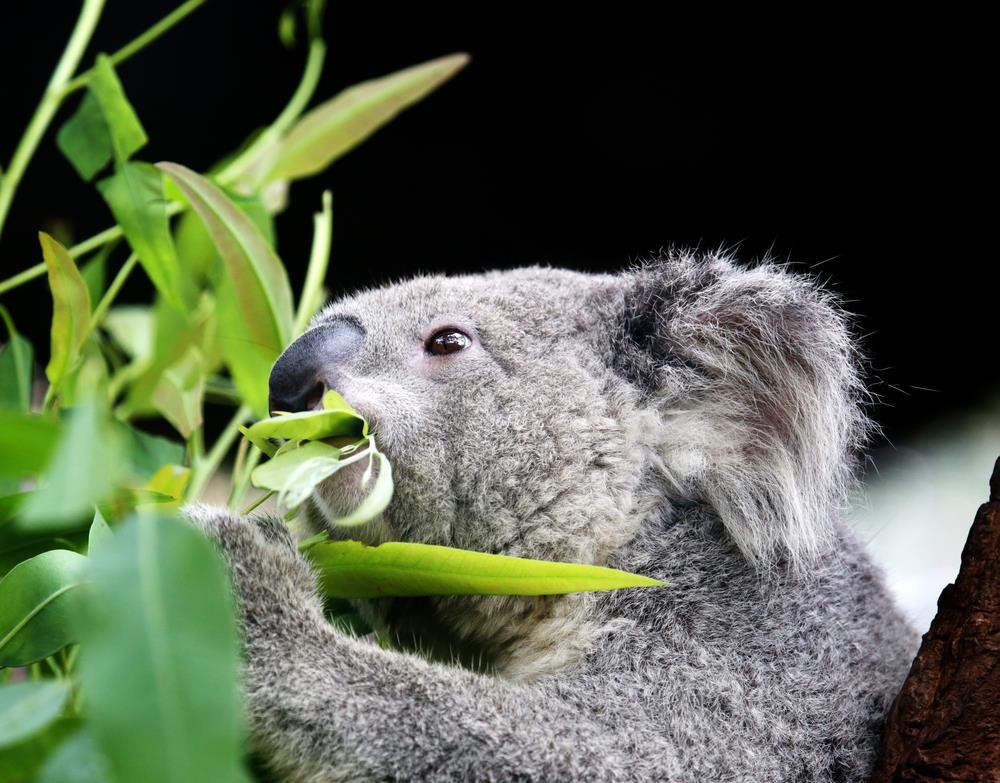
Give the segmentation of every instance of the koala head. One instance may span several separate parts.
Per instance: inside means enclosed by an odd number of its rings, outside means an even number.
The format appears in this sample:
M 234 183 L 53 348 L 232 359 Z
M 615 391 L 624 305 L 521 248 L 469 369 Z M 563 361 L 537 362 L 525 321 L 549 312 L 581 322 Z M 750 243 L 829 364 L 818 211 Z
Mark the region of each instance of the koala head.
M 397 492 L 381 520 L 355 530 L 330 532 L 371 541 L 404 540 L 543 559 L 603 564 L 655 510 L 683 500 L 712 506 L 740 551 L 758 567 L 805 563 L 826 549 L 850 472 L 849 456 L 866 430 L 853 350 L 841 311 L 813 281 L 768 264 L 743 269 L 724 256 L 676 253 L 615 276 L 539 268 L 453 277 L 423 277 L 353 295 L 329 305 L 278 361 L 271 376 L 272 407 L 299 411 L 317 403 L 326 387 L 336 389 L 370 421 L 379 445 L 392 462 Z M 327 480 L 312 499 L 320 523 L 349 512 L 359 501 L 360 464 Z

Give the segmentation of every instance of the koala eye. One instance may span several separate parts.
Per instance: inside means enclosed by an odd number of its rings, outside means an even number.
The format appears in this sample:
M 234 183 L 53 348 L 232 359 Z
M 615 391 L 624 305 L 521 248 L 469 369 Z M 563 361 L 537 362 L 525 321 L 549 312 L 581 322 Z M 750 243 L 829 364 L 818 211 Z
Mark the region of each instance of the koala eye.
M 468 348 L 471 344 L 471 338 L 460 330 L 452 328 L 445 328 L 434 333 L 425 344 L 425 348 L 428 353 L 436 355 L 443 355 L 455 353 Z

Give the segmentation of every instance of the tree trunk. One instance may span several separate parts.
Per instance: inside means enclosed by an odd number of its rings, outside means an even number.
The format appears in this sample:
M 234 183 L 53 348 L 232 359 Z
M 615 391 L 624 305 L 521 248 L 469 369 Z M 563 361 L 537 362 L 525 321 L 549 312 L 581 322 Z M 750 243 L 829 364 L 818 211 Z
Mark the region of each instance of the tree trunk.
M 937 614 L 925 636 L 901 691 L 894 702 L 884 731 L 882 754 L 871 779 L 872 783 L 915 781 L 954 781 L 984 783 L 1000 783 L 1000 462 L 998 458 L 990 483 L 990 500 L 979 509 L 963 551 L 961 568 L 955 583 L 947 586 L 939 597 Z

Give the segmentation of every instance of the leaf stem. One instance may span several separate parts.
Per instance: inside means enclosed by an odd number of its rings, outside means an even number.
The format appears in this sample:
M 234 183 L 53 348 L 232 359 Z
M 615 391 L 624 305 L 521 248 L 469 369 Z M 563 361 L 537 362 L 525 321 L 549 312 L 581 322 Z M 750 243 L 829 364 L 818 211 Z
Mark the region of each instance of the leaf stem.
M 123 236 L 123 231 L 120 226 L 115 225 L 98 233 L 71 247 L 67 251 L 71 258 L 76 259 L 83 255 Z M 41 262 L 7 279 L 0 282 L 0 295 L 46 274 L 46 264 Z M 181 212 L 185 207 L 181 203 L 171 202 L 165 208 L 169 218 Z
M 63 96 L 63 88 L 77 67 L 88 44 L 102 12 L 105 0 L 84 0 L 76 25 L 38 105 L 28 125 L 0 182 L 0 234 L 21 178 L 60 104 Z
M 325 57 L 325 43 L 318 38 L 311 41 L 306 63 L 301 79 L 293 95 L 283 110 L 267 129 L 262 133 L 241 153 L 217 173 L 216 178 L 225 184 L 231 184 L 249 172 L 269 145 L 277 141 L 300 115 L 308 104 L 314 93 L 320 77 Z
M 187 497 L 188 501 L 197 499 L 204 486 L 218 468 L 239 433 L 238 427 L 250 416 L 251 411 L 248 405 L 242 405 L 236 412 L 209 452 L 204 458 L 196 460 L 193 464 L 191 477 L 187 491 Z
M 206 2 L 208 0 L 188 0 L 134 39 L 110 55 L 109 59 L 112 65 L 117 65 L 130 57 L 156 40 Z M 86 86 L 93 76 L 93 68 L 81 74 L 65 85 L 62 97 L 66 97 L 73 92 Z
M 314 233 L 307 273 L 293 327 L 293 337 L 302 333 L 321 304 L 322 288 L 329 264 L 332 235 L 332 199 L 330 191 L 326 190 L 322 195 L 322 211 L 314 214 Z
M 265 502 L 276 493 L 272 490 L 267 492 L 255 501 L 242 510 L 241 510 L 240 514 L 245 516 L 249 514 Z
M 263 454 L 259 449 L 253 448 L 249 457 L 245 462 L 240 473 L 234 477 L 234 484 L 229 503 L 230 508 L 237 508 L 245 495 L 250 483 L 252 473 L 258 464 Z
M 94 331 L 99 325 L 131 272 L 139 260 L 137 255 L 133 252 L 127 259 L 111 283 L 92 313 L 85 337 Z

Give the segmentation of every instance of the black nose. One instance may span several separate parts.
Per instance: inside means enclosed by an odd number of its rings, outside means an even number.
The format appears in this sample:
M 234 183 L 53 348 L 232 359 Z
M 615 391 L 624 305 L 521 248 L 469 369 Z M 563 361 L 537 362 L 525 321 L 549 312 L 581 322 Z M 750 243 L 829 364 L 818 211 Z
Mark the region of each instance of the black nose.
M 296 412 L 314 409 L 327 389 L 336 388 L 343 367 L 355 354 L 363 342 L 365 330 L 354 321 L 339 320 L 318 326 L 304 333 L 285 350 L 272 368 L 269 378 L 269 406 L 271 411 Z

